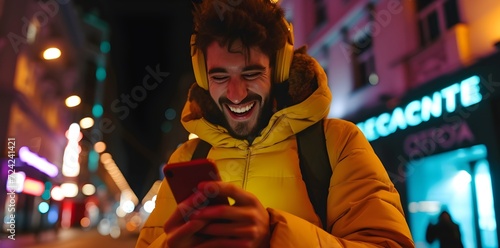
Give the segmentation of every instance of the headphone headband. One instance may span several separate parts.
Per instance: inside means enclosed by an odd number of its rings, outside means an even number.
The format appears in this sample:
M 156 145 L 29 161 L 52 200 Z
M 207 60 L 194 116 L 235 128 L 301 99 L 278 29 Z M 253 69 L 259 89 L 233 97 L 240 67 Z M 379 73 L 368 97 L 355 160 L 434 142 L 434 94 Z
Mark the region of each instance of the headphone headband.
M 287 28 L 289 32 L 284 46 L 277 51 L 276 56 L 276 60 L 273 75 L 273 79 L 275 83 L 280 83 L 288 79 L 289 75 L 290 67 L 292 62 L 294 50 L 293 25 L 283 18 L 283 21 Z M 206 64 L 205 57 L 202 51 L 198 51 L 201 49 L 197 49 L 195 44 L 196 40 L 196 35 L 192 34 L 190 39 L 191 51 L 192 62 L 195 79 L 198 85 L 204 89 L 208 91 L 208 80 Z

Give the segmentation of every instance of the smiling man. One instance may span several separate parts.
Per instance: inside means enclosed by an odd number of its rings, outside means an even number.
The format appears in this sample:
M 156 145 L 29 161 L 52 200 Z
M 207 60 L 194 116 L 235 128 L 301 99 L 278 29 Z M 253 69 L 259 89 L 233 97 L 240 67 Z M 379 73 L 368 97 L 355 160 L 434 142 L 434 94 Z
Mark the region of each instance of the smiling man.
M 156 199 L 156 206 L 142 229 L 136 247 L 395 247 L 415 247 L 404 216 L 398 192 L 390 180 L 384 167 L 359 129 L 352 123 L 343 120 L 327 118 L 331 100 L 331 95 L 325 73 L 320 65 L 301 48 L 294 51 L 292 27 L 284 18 L 283 10 L 274 1 L 262 0 L 228 1 L 234 4 L 221 13 L 221 0 L 204 0 L 194 11 L 195 32 L 191 39 L 193 67 L 196 80 L 190 90 L 181 121 L 186 129 L 200 138 L 186 141 L 170 156 L 169 163 L 190 161 L 201 140 L 211 145 L 207 157 L 214 161 L 222 177 L 222 182 L 203 182 L 192 195 L 177 204 L 167 182 L 163 180 Z M 300 159 L 298 153 L 297 134 L 317 122 L 322 122 L 332 174 L 327 192 L 326 220 L 320 218 L 312 203 L 302 176 Z M 214 193 L 231 199 L 231 205 L 208 205 L 198 199 L 210 199 Z
M 241 41 L 235 41 L 231 49 L 227 46 L 222 46 L 216 40 L 207 47 L 207 62 L 209 89 L 210 95 L 218 105 L 219 109 L 224 113 L 226 125 L 229 131 L 234 137 L 251 141 L 257 136 L 260 131 L 267 123 L 271 115 L 272 106 L 270 104 L 271 82 L 271 74 L 270 61 L 268 56 L 260 51 L 259 47 L 250 47 L 247 52 L 242 45 Z

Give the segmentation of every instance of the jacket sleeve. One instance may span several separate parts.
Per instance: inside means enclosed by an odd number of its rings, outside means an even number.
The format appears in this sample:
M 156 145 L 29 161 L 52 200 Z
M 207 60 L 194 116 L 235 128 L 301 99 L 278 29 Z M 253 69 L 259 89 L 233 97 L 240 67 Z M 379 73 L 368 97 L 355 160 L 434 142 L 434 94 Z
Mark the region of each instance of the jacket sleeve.
M 386 170 L 362 133 L 354 124 L 346 121 L 336 120 L 325 122 L 325 132 L 330 161 L 333 173 L 330 182 L 327 211 L 328 232 L 298 217 L 276 209 L 268 209 L 271 219 L 272 234 L 271 247 L 395 247 L 415 247 L 401 205 L 399 194 L 390 180 Z

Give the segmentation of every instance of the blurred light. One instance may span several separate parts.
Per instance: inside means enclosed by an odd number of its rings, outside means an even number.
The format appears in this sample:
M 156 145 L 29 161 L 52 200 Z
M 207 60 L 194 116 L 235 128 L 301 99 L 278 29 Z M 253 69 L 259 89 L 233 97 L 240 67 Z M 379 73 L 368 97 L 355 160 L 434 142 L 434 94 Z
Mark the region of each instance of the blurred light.
M 80 171 L 79 156 L 80 151 L 81 153 L 81 148 L 78 144 L 79 141 L 83 136 L 80 131 L 80 127 L 77 123 L 72 123 L 69 127 L 66 133 L 66 136 L 68 140 L 68 143 L 64 151 L 63 157 L 62 174 L 67 177 L 75 177 L 79 175 Z
M 83 129 L 87 129 L 93 126 L 94 125 L 94 121 L 93 118 L 89 117 L 86 117 L 80 120 L 80 127 Z
M 134 211 L 135 206 L 133 202 L 129 200 L 128 200 L 123 203 L 122 207 L 125 213 L 130 213 Z
M 24 186 L 23 193 L 24 193 L 36 196 L 41 196 L 44 190 L 44 184 L 40 181 L 27 177 L 26 177 L 24 182 Z
M 88 196 L 93 195 L 96 191 L 96 189 L 94 185 L 90 184 L 85 184 L 82 188 L 82 192 L 83 194 Z
M 87 217 L 83 217 L 80 221 L 80 225 L 85 228 L 90 226 L 90 219 Z
M 161 130 L 165 133 L 167 133 L 171 131 L 173 126 L 171 122 L 170 121 L 167 121 L 163 122 L 161 126 Z
M 94 149 L 97 153 L 101 153 L 105 151 L 106 148 L 106 144 L 104 142 L 100 141 L 98 143 L 97 141 L 94 145 Z
M 79 136 L 81 135 L 80 130 L 80 126 L 76 123 L 71 123 L 66 133 L 66 138 L 70 141 L 78 142 L 81 138 Z
M 46 202 L 42 202 L 38 205 L 38 209 L 40 213 L 44 214 L 48 212 L 49 210 L 49 204 Z
M 62 191 L 64 196 L 67 197 L 75 197 L 78 193 L 78 187 L 76 184 L 72 183 L 63 183 L 61 186 Z
M 125 217 L 126 213 L 123 209 L 122 207 L 118 207 L 115 212 L 117 216 L 121 218 L 124 217 Z
M 150 200 L 146 202 L 143 207 L 144 209 L 147 213 L 151 213 L 154 209 L 155 207 L 155 203 L 152 201 Z
M 102 41 L 100 45 L 100 49 L 102 53 L 108 53 L 110 51 L 111 47 L 109 42 L 107 41 Z
M 121 234 L 120 227 L 116 226 L 112 226 L 110 230 L 110 233 L 109 233 L 111 237 L 117 239 L 115 238 L 119 238 L 120 234 Z
M 472 178 L 470 174 L 466 171 L 464 170 L 460 170 L 455 176 L 453 179 L 452 183 L 455 188 L 460 188 L 467 187 L 469 183 L 470 183 Z
M 48 200 L 52 197 L 51 196 L 50 190 L 45 190 L 42 195 L 41 198 L 44 200 Z
M 94 117 L 98 118 L 102 116 L 103 114 L 103 109 L 102 105 L 98 104 L 95 104 L 92 109 L 92 113 L 94 116 Z
M 56 201 L 60 201 L 64 199 L 64 193 L 61 187 L 57 186 L 54 186 L 51 191 L 51 195 L 52 199 Z
M 61 56 L 61 52 L 58 48 L 52 47 L 47 49 L 43 52 L 43 58 L 46 60 L 51 60 L 59 58 Z
M 21 160 L 25 162 L 29 165 L 37 169 L 42 172 L 51 177 L 54 177 L 58 175 L 59 172 L 58 167 L 49 162 L 44 158 L 39 157 L 37 154 L 31 152 L 28 147 L 23 146 L 19 150 L 19 156 Z
M 68 201 L 64 201 L 62 206 L 61 223 L 61 227 L 64 228 L 69 228 L 71 227 L 72 209 L 72 205 L 73 203 Z
M 175 119 L 176 115 L 176 111 L 174 109 L 170 108 L 168 108 L 165 112 L 165 116 L 167 120 L 171 120 Z
M 80 97 L 76 95 L 73 95 L 66 98 L 65 103 L 67 107 L 73 107 L 77 106 L 81 103 L 81 99 Z
M 107 219 L 102 219 L 99 223 L 97 229 L 100 234 L 104 236 L 108 235 L 110 232 L 110 221 Z
M 36 38 L 37 33 L 38 29 L 36 24 L 33 21 L 29 23 L 27 30 L 26 36 L 26 40 L 28 44 L 33 44 Z
M 88 154 L 88 168 L 89 172 L 96 172 L 98 167 L 99 156 L 97 152 L 94 150 L 90 150 Z
M 96 70 L 96 75 L 95 75 L 97 80 L 99 81 L 103 81 L 105 80 L 107 75 L 106 71 L 104 67 L 98 67 Z
M 369 75 L 369 83 L 372 85 L 377 85 L 379 82 L 379 78 L 377 74 L 375 73 L 373 73 Z
M 58 207 L 57 205 L 53 205 L 50 209 L 48 213 L 47 219 L 50 225 L 56 223 L 59 217 L 58 214 Z
M 194 139 L 199 137 L 195 134 L 193 133 L 190 133 L 188 137 L 189 140 Z
M 105 164 L 112 163 L 113 161 L 112 157 L 110 153 L 102 153 L 100 157 L 101 163 Z
M 16 173 L 9 175 L 6 185 L 7 192 L 9 192 L 13 190 L 18 193 L 22 192 L 24 187 L 24 183 L 26 176 L 24 172 L 20 171 L 16 172 Z
M 130 221 L 126 223 L 126 230 L 130 232 L 132 232 L 136 230 L 137 228 L 137 226 L 132 222 Z

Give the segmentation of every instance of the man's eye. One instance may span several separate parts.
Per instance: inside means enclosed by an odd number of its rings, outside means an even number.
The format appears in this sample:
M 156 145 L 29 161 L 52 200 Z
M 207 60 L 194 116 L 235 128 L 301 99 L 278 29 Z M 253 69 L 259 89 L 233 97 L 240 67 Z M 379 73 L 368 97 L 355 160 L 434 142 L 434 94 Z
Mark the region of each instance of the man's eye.
M 247 80 L 253 80 L 259 77 L 262 74 L 259 72 L 256 72 L 252 73 L 247 73 L 242 76 Z
M 220 83 L 225 81 L 230 77 L 226 76 L 212 76 L 211 79 L 215 82 Z

